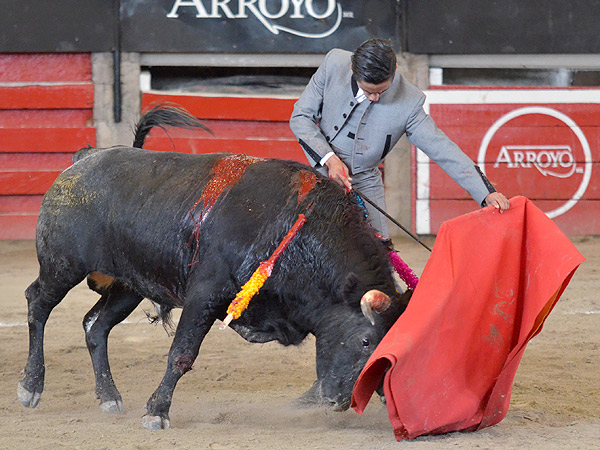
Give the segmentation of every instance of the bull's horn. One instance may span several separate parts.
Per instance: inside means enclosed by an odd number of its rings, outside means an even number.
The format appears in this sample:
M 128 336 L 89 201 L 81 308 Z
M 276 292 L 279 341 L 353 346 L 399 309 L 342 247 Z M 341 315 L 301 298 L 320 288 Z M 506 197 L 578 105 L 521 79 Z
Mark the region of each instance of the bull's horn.
M 364 294 L 361 300 L 361 309 L 365 317 L 370 321 L 372 325 L 375 325 L 375 322 L 373 314 L 373 309 L 378 313 L 384 312 L 390 306 L 391 300 L 389 296 L 382 292 L 378 290 L 371 290 Z

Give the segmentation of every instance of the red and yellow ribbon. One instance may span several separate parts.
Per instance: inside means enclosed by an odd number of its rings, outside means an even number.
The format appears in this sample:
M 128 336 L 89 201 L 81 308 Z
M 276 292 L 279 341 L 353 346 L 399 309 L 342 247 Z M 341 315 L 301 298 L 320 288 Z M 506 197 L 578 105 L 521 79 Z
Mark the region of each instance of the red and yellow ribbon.
M 261 262 L 256 270 L 248 281 L 244 284 L 234 300 L 232 301 L 227 310 L 228 314 L 220 328 L 223 329 L 227 327 L 231 321 L 240 317 L 242 312 L 248 307 L 250 301 L 258 292 L 272 272 L 275 262 L 284 250 L 295 236 L 306 221 L 304 214 L 299 214 L 298 218 L 294 224 L 268 260 Z

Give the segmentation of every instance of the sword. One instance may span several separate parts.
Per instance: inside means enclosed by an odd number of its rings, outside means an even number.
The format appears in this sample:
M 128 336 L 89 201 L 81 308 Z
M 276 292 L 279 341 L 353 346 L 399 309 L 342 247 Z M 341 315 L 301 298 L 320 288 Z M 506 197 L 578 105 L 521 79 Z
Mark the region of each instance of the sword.
M 393 223 L 397 226 L 422 246 L 430 252 L 432 251 L 428 246 L 421 241 L 418 237 L 414 235 L 407 229 L 401 224 L 381 208 L 373 201 L 357 190 L 353 186 L 353 192 L 361 198 L 367 201 Z

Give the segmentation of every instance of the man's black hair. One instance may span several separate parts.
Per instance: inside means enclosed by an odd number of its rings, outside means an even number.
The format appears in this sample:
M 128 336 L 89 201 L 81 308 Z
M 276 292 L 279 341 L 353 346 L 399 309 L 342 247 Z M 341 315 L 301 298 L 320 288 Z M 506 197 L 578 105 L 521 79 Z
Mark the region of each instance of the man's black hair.
M 351 59 L 352 65 L 352 69 L 355 79 L 373 84 L 380 84 L 394 77 L 396 66 L 396 55 L 389 40 L 377 39 L 365 40 L 354 52 Z

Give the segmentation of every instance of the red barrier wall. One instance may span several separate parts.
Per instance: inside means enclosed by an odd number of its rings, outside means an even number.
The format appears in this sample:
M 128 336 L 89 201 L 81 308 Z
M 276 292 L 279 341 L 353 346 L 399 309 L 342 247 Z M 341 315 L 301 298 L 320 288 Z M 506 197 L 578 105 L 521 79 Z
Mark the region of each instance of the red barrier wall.
M 152 150 L 173 151 L 198 154 L 221 152 L 244 153 L 252 156 L 285 159 L 308 163 L 301 148 L 289 127 L 289 120 L 296 98 L 280 98 L 186 95 L 147 92 L 142 94 L 142 110 L 144 111 L 156 103 L 169 102 L 183 107 L 209 127 L 214 134 L 196 130 L 169 130 L 170 139 L 163 130 L 157 128 L 153 129 L 144 147 Z
M 0 54 L 0 239 L 31 239 L 35 237 L 35 227 L 43 195 L 61 171 L 70 165 L 72 154 L 79 149 L 88 145 L 95 146 L 95 130 L 93 126 L 93 109 L 94 89 L 92 81 L 91 59 L 89 54 Z
M 600 89 L 433 89 L 428 92 L 428 109 L 438 126 L 480 166 L 497 189 L 509 197 L 520 195 L 528 197 L 568 235 L 600 234 L 600 177 L 598 173 L 600 157 Z M 421 155 L 417 158 L 416 219 L 416 232 L 426 234 L 435 234 L 443 221 L 478 208 L 477 204 L 435 164 Z

